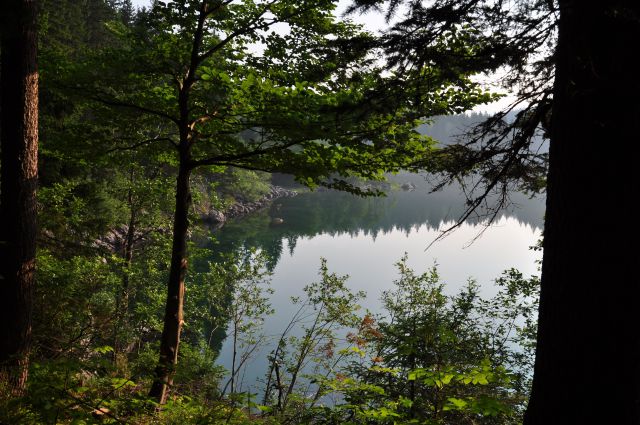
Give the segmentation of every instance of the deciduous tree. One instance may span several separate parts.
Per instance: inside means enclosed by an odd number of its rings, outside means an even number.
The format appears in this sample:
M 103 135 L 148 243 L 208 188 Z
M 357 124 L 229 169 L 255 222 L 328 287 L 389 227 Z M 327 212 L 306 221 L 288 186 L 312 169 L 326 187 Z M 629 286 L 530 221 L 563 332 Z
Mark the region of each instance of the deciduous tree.
M 469 72 L 448 72 L 424 67 L 419 71 L 426 76 L 420 85 L 409 87 L 402 85 L 404 78 L 401 74 L 386 75 L 376 68 L 371 48 L 372 37 L 350 24 L 336 21 L 332 14 L 335 4 L 327 0 L 290 1 L 284 0 L 235 2 L 182 0 L 168 3 L 157 2 L 150 12 L 141 16 L 137 28 L 129 34 L 123 27 L 114 26 L 114 31 L 122 33 L 122 48 L 107 50 L 91 64 L 90 81 L 84 86 L 95 100 L 123 110 L 134 110 L 157 122 L 158 131 L 151 137 L 138 143 L 174 148 L 177 174 L 172 256 L 164 328 L 161 341 L 160 359 L 151 395 L 164 402 L 177 358 L 183 317 L 190 201 L 190 178 L 195 168 L 211 166 L 233 166 L 245 169 L 291 173 L 308 186 L 321 185 L 362 194 L 368 194 L 339 176 L 358 176 L 380 180 L 385 171 L 399 170 L 417 157 L 423 157 L 430 152 L 430 140 L 419 136 L 414 130 L 421 117 L 458 111 L 491 98 L 469 80 Z M 459 50 L 465 48 L 462 42 L 452 48 Z

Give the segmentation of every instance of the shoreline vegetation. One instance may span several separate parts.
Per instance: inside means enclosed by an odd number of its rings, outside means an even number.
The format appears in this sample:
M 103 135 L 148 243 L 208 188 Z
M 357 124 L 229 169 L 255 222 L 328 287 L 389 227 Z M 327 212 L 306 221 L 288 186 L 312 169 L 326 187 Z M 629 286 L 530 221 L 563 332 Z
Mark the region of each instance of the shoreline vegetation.
M 193 315 L 189 329 L 201 327 L 214 336 L 218 325 L 225 325 L 226 338 L 231 338 L 235 360 L 228 371 L 215 364 L 218 349 L 187 331 L 170 396 L 162 408 L 145 394 L 150 384 L 148 361 L 153 358 L 154 346 L 143 339 L 114 342 L 101 332 L 99 322 L 57 356 L 33 362 L 28 391 L 23 397 L 0 397 L 0 422 L 12 424 L 68 423 L 195 424 L 249 424 L 290 425 L 347 423 L 355 424 L 441 423 L 470 424 L 520 424 L 530 389 L 539 283 L 536 277 L 526 277 L 515 270 L 507 270 L 495 281 L 499 291 L 491 298 L 481 298 L 478 284 L 471 280 L 456 295 L 444 295 L 444 286 L 435 267 L 419 275 L 408 266 L 406 255 L 396 263 L 398 273 L 392 289 L 380 295 L 384 311 L 378 314 L 360 310 L 359 302 L 366 294 L 348 289 L 348 277 L 334 274 L 323 259 L 316 281 L 305 286 L 303 296 L 291 300 L 298 308 L 278 335 L 266 336 L 263 322 L 273 311 L 269 302 L 270 286 L 262 254 L 254 252 L 215 266 L 207 273 L 208 279 L 192 286 L 191 305 L 207 305 L 201 294 L 225 288 L 230 297 L 225 304 L 216 303 L 218 323 L 207 323 L 207 315 Z M 240 383 L 257 347 L 269 343 L 273 346 L 259 391 L 247 391 Z M 127 326 L 145 326 L 143 317 L 133 314 L 126 318 Z M 140 298 L 145 288 L 138 288 L 130 296 Z M 56 270 L 47 265 L 41 276 Z

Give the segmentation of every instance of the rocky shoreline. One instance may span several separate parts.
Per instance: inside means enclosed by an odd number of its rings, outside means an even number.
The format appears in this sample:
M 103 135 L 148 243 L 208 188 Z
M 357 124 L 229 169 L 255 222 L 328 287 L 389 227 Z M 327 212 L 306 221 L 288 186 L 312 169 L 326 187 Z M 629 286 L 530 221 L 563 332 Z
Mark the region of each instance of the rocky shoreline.
M 227 208 L 224 212 L 212 209 L 202 216 L 202 219 L 206 222 L 212 224 L 217 227 L 222 227 L 227 220 L 234 218 L 240 217 L 259 210 L 269 206 L 272 201 L 282 198 L 293 197 L 299 193 L 294 190 L 288 189 L 278 186 L 271 186 L 269 193 L 268 193 L 256 201 L 246 202 L 238 202 Z

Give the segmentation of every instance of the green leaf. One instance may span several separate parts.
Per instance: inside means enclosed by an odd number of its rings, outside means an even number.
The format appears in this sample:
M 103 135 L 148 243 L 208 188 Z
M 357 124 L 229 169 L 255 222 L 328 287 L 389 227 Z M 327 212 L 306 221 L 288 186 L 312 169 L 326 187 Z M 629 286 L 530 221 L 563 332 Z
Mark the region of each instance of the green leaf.
M 94 351 L 98 353 L 103 354 L 114 351 L 114 348 L 110 346 L 106 345 L 104 346 L 100 346 L 95 348 Z

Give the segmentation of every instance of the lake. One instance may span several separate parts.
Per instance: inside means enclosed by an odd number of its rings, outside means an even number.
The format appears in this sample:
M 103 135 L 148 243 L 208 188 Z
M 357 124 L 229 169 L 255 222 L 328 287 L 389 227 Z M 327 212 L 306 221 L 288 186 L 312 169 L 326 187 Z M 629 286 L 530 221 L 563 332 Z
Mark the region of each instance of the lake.
M 268 253 L 272 259 L 268 265 L 273 270 L 271 303 L 276 312 L 264 324 L 266 334 L 276 339 L 295 312 L 289 297 L 301 295 L 304 285 L 317 281 L 321 257 L 326 259 L 330 271 L 342 275 L 349 275 L 349 287 L 355 291 L 364 290 L 369 295 L 360 305 L 374 312 L 380 310 L 379 296 L 383 290 L 392 288 L 397 275 L 394 264 L 407 252 L 408 264 L 419 273 L 436 265 L 447 293 L 454 294 L 472 277 L 481 285 L 483 295 L 490 296 L 495 293 L 493 282 L 505 269 L 516 268 L 526 275 L 536 274 L 540 252 L 529 249 L 540 239 L 544 210 L 544 199 L 512 194 L 513 207 L 504 211 L 488 229 L 476 219 L 464 224 L 446 237 L 427 248 L 440 234 L 442 230 L 451 226 L 463 211 L 464 199 L 458 188 L 446 188 L 443 192 L 429 193 L 430 187 L 421 175 L 405 174 L 391 177 L 397 188 L 381 198 L 363 198 L 332 191 L 303 193 L 295 197 L 276 200 L 269 210 L 260 211 L 225 225 L 216 235 L 221 252 L 240 248 L 255 247 Z M 273 347 L 269 346 L 254 355 L 254 360 L 245 370 L 244 382 L 252 385 L 266 373 L 266 355 Z M 231 362 L 230 341 L 225 341 L 218 362 L 229 369 Z M 404 191 L 398 187 L 406 182 L 414 185 L 416 190 Z M 274 216 L 284 221 L 276 226 L 271 223 Z

